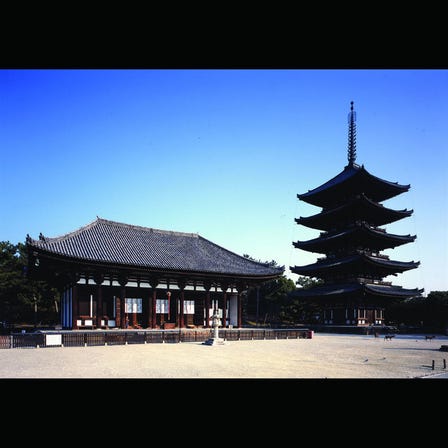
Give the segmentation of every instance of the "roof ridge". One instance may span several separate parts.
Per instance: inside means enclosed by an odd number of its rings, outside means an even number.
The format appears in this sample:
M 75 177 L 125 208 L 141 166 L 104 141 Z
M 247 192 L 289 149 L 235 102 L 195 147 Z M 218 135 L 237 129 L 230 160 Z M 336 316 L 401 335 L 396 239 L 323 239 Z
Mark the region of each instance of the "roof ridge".
M 343 170 L 327 181 L 320 185 L 301 194 L 297 194 L 297 198 L 306 202 L 308 198 L 326 191 L 337 185 L 342 185 L 348 180 L 361 175 L 364 173 L 372 179 L 384 184 L 403 191 L 383 200 L 389 199 L 397 195 L 408 191 L 412 185 L 408 184 L 401 184 L 397 182 L 392 182 L 372 174 L 362 165 L 361 166 L 354 164 L 345 166 Z M 310 204 L 315 205 L 311 201 Z
M 199 233 L 192 233 L 159 229 L 148 227 L 135 225 L 101 218 L 97 216 L 95 220 L 72 231 L 55 237 L 51 237 L 43 236 L 43 238 L 46 242 L 51 243 L 57 242 L 66 239 L 70 238 L 79 234 L 101 223 L 114 226 L 118 226 L 124 228 L 139 230 L 143 230 L 152 233 L 154 232 L 162 234 L 175 235 L 180 236 L 199 237 Z M 38 242 L 42 239 L 35 239 L 31 238 L 31 241 Z
M 103 223 L 122 227 L 130 229 L 143 230 L 151 232 L 155 232 L 164 234 L 184 236 L 199 237 L 198 233 L 187 232 L 183 232 L 170 230 L 166 230 L 149 227 L 131 224 L 115 221 L 97 217 L 97 220 L 93 222 L 103 222 Z
M 367 174 L 380 181 L 384 183 L 404 189 L 409 190 L 411 186 L 410 184 L 401 184 L 397 181 L 395 182 L 384 179 L 372 174 L 362 165 L 362 167 L 361 169 L 365 171 Z
M 64 239 L 74 236 L 80 233 L 85 230 L 90 228 L 97 224 L 97 223 L 100 218 L 95 219 L 95 220 L 73 231 L 54 237 L 48 237 L 41 234 L 39 234 L 43 237 L 36 240 L 37 239 L 31 239 L 31 241 L 38 242 L 42 240 L 46 242 L 51 243 L 63 240 Z

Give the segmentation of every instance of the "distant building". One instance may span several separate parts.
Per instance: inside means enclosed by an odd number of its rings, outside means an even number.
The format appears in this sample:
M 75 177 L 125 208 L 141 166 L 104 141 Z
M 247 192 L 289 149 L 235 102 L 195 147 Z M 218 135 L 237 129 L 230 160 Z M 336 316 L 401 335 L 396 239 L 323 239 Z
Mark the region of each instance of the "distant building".
M 277 278 L 283 274 L 284 268 L 274 268 L 238 255 L 219 246 L 197 234 L 160 230 L 115 222 L 98 218 L 93 222 L 61 237 L 49 238 L 40 235 L 37 241 L 28 235 L 26 241 L 29 260 L 28 272 L 31 277 L 46 280 L 61 290 L 61 324 L 64 329 L 93 328 L 159 328 L 210 327 L 212 313 L 217 309 L 224 327 L 229 326 L 242 327 L 242 293 L 249 287 Z
M 385 305 L 394 301 L 420 296 L 424 289 L 407 289 L 383 281 L 384 277 L 407 271 L 418 267 L 419 262 L 406 262 L 390 260 L 388 256 L 381 253 L 384 249 L 394 248 L 414 241 L 417 236 L 388 234 L 382 226 L 410 216 L 413 210 L 394 210 L 383 206 L 381 202 L 408 191 L 410 186 L 386 181 L 371 174 L 362 166 L 356 165 L 356 119 L 352 101 L 349 118 L 348 163 L 338 175 L 318 187 L 297 196 L 299 200 L 323 208 L 320 212 L 314 215 L 295 219 L 297 224 L 322 231 L 317 238 L 306 241 L 293 242 L 294 247 L 306 251 L 323 254 L 316 262 L 308 265 L 291 267 L 291 271 L 298 275 L 321 279 L 323 283 L 308 289 L 298 289 L 293 296 L 306 300 L 311 300 L 321 305 L 323 312 L 320 323 L 331 325 L 383 325 L 385 320 Z

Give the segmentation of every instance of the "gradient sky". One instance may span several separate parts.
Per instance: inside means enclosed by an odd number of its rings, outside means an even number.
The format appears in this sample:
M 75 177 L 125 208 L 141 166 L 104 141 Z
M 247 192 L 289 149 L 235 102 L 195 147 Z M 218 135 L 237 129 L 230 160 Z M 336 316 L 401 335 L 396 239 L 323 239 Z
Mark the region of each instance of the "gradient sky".
M 321 255 L 294 249 L 292 242 L 316 237 L 319 232 L 296 224 L 294 218 L 317 213 L 320 209 L 299 201 L 296 196 L 320 185 L 339 173 L 347 163 L 348 115 L 352 100 L 357 114 L 357 164 L 363 164 L 370 173 L 386 180 L 411 185 L 409 191 L 383 203 L 387 208 L 414 209 L 414 215 L 385 227 L 391 233 L 418 235 L 415 242 L 384 252 L 397 261 L 421 261 L 421 267 L 386 279 L 408 288 L 425 288 L 425 294 L 435 290 L 448 290 L 448 155 L 448 70 L 239 70 L 235 69 L 137 70 L 4 70 L 0 71 L 0 146 L 1 150 L 0 205 L 0 241 L 24 242 L 27 234 L 36 239 L 40 232 L 49 237 L 60 236 L 100 218 L 160 229 L 196 233 L 240 255 L 247 254 L 262 261 L 274 260 L 285 267 L 285 274 L 294 280 L 298 278 L 288 270 L 290 266 L 312 263 Z

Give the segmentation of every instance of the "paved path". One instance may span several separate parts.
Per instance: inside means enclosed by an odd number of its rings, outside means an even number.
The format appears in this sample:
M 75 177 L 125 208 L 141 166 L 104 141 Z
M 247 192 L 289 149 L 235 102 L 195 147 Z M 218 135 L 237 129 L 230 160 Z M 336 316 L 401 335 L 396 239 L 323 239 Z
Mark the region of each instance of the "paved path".
M 230 341 L 221 346 L 208 346 L 195 342 L 152 344 L 136 344 L 119 346 L 59 347 L 0 350 L 0 378 L 447 378 L 447 370 L 443 368 L 443 362 L 448 359 L 448 353 L 439 351 L 441 344 L 447 344 L 448 336 L 441 336 L 431 341 L 426 341 L 423 335 L 398 335 L 390 341 L 366 335 L 350 335 L 315 333 L 313 339 Z M 433 359 L 435 368 L 431 369 Z

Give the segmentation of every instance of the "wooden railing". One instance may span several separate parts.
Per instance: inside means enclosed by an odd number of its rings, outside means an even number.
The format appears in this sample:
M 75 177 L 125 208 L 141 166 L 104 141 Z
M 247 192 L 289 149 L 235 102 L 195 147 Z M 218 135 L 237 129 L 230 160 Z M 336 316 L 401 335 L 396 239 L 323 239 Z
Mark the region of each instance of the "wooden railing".
M 55 331 L 28 333 L 13 333 L 9 335 L 0 336 L 0 349 L 5 348 L 73 347 L 78 346 L 93 346 L 159 343 L 202 342 L 213 336 L 213 330 L 207 329 L 182 329 L 180 330 L 126 330 L 64 331 L 59 332 Z M 311 339 L 314 332 L 308 329 L 219 329 L 219 338 L 230 341 L 274 339 Z

